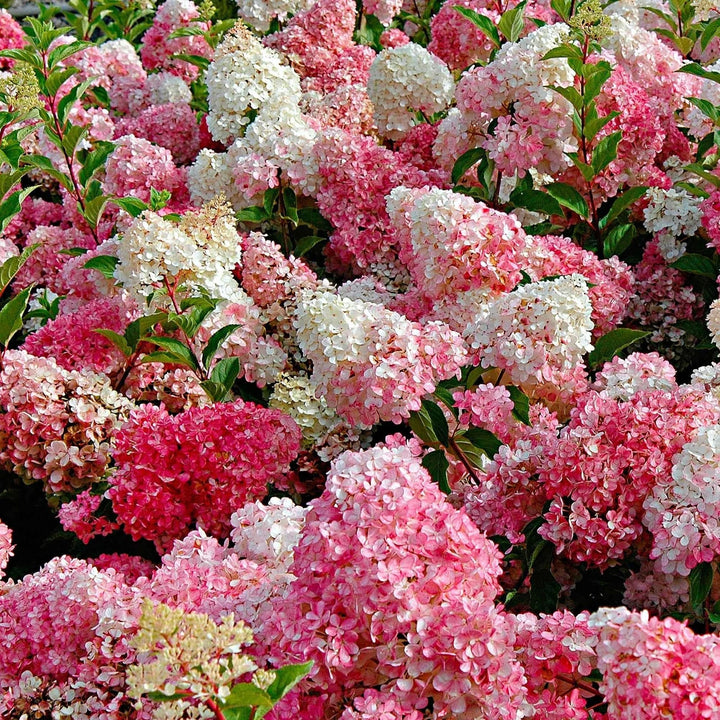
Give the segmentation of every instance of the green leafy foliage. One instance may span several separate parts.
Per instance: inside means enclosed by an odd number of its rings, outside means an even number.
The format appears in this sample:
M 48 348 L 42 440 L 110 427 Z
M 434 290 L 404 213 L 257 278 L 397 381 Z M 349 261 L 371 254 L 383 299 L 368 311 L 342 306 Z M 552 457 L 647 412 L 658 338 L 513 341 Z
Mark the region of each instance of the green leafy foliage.
M 450 495 L 451 489 L 448 482 L 447 473 L 449 466 L 449 462 L 443 450 L 433 450 L 424 456 L 421 464 L 429 473 L 433 481 L 437 483 L 443 492 Z
M 601 337 L 596 341 L 594 350 L 588 356 L 588 364 L 592 367 L 597 367 L 610 360 L 623 350 L 639 340 L 648 336 L 650 332 L 624 328 L 617 328 L 610 331 Z
M 6 348 L 14 335 L 22 328 L 23 316 L 27 306 L 32 288 L 28 287 L 17 294 L 0 308 L 0 344 Z

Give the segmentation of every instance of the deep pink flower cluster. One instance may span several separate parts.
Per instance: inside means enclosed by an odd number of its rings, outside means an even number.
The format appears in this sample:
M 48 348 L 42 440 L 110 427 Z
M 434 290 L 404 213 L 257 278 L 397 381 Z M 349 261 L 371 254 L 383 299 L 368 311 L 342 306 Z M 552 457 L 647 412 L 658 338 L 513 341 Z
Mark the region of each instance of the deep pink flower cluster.
M 22 48 L 25 44 L 24 34 L 20 25 L 10 14 L 6 9 L 0 7 L 0 50 L 5 50 L 15 48 Z M 9 58 L 0 58 L 0 70 L 4 70 L 12 68 L 15 61 Z
M 118 518 L 131 538 L 152 540 L 161 548 L 168 548 L 174 539 L 183 537 L 195 522 L 214 535 L 228 536 L 232 512 L 247 502 L 265 496 L 268 484 L 284 475 L 299 451 L 301 434 L 293 419 L 281 412 L 238 400 L 232 403 L 193 408 L 172 417 L 163 406 L 144 405 L 133 412 L 128 421 L 116 434 L 113 458 L 117 466 L 108 493 Z
M 0 522 L 0 581 L 2 578 L 3 572 L 13 554 L 12 532 L 10 528 L 1 521 Z

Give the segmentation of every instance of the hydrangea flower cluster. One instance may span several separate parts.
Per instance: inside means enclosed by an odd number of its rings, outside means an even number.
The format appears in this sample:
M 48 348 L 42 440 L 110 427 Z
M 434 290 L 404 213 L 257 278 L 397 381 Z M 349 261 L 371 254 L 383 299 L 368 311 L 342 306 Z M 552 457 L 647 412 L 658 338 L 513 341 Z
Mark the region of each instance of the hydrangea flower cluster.
M 300 431 L 292 419 L 280 411 L 268 409 L 238 400 L 232 403 L 190 409 L 173 417 L 163 408 L 145 404 L 132 413 L 128 422 L 117 432 L 113 456 L 117 469 L 111 479 L 111 488 L 108 493 L 119 520 L 132 537 L 151 539 L 161 548 L 167 548 L 173 539 L 182 537 L 196 521 L 208 532 L 221 536 L 229 533 L 231 513 L 248 501 L 265 497 L 268 484 L 282 477 L 299 451 Z
M 326 290 L 303 295 L 297 309 L 296 322 L 298 343 L 303 354 L 314 363 L 311 379 L 330 407 L 353 424 L 370 426 L 381 420 L 397 422 L 419 408 L 423 395 L 432 392 L 438 382 L 456 374 L 466 358 L 461 338 L 442 323 L 436 322 L 422 326 L 376 304 L 342 297 Z

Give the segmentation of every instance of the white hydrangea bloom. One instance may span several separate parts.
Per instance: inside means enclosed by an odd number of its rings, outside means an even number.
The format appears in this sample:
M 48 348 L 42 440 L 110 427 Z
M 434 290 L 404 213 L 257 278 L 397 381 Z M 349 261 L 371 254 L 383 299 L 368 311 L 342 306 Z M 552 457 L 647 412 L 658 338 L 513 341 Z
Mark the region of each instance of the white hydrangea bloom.
M 236 210 L 243 208 L 244 198 L 237 189 L 233 179 L 231 161 L 227 153 L 219 153 L 209 149 L 202 149 L 194 162 L 188 169 L 187 182 L 193 203 L 197 205 L 209 202 L 220 194 L 224 194 L 228 200 Z
M 472 348 L 478 348 L 482 354 L 482 362 L 485 367 L 498 367 L 508 371 L 515 383 L 552 382 L 554 374 L 569 373 L 581 362 L 584 355 L 592 350 L 591 335 L 593 324 L 591 318 L 592 308 L 588 295 L 587 281 L 580 275 L 574 274 L 549 281 L 530 283 L 502 296 L 488 306 L 485 314 L 478 316 L 468 329 L 466 337 Z
M 650 557 L 661 571 L 687 577 L 693 567 L 699 563 L 712 560 L 720 549 L 720 424 L 699 429 L 691 441 L 685 444 L 681 452 L 673 458 L 672 481 L 667 485 L 658 485 L 644 503 L 645 515 L 642 521 L 654 536 L 654 545 Z
M 270 23 L 276 17 L 281 23 L 290 16 L 309 9 L 315 4 L 315 0 L 236 0 L 238 16 L 255 29 L 264 33 L 269 29 Z
M 177 280 L 202 286 L 211 291 L 226 289 L 231 290 L 232 284 L 228 287 L 229 268 L 233 268 L 240 260 L 241 252 L 240 239 L 235 228 L 233 215 L 224 203 L 211 203 L 199 211 L 186 214 L 180 224 L 176 224 L 151 211 L 146 211 L 133 221 L 118 244 L 117 253 L 119 262 L 115 270 L 115 279 L 140 300 L 168 280 L 172 282 Z
M 336 413 L 328 407 L 324 399 L 317 396 L 317 387 L 308 376 L 281 374 L 273 388 L 269 403 L 270 407 L 282 410 L 291 416 L 300 427 L 303 437 L 303 446 L 309 449 L 319 440 L 328 434 L 341 420 Z
M 154 105 L 158 105 L 170 103 L 190 103 L 192 99 L 192 94 L 186 83 L 178 76 L 166 71 L 162 71 L 148 76 L 145 87 L 149 102 Z
M 414 113 L 418 111 L 431 115 L 447 108 L 453 99 L 454 83 L 450 71 L 441 60 L 416 43 L 409 43 L 403 46 L 383 50 L 375 59 L 370 69 L 367 91 L 374 107 L 373 117 L 381 135 L 391 139 L 400 139 L 414 125 Z
M 718 348 L 720 348 L 720 299 L 716 299 L 710 306 L 710 310 L 706 318 L 707 326 L 710 332 L 713 341 Z
M 686 248 L 684 243 L 676 241 L 680 236 L 692 236 L 701 225 L 702 212 L 700 208 L 702 200 L 683 189 L 672 188 L 668 190 L 655 187 L 648 189 L 646 196 L 650 200 L 644 211 L 644 225 L 648 232 L 659 235 L 659 249 L 664 258 L 670 262 L 675 260 L 684 254 Z
M 227 35 L 216 51 L 215 57 L 206 74 L 209 109 L 207 120 L 209 131 L 218 142 L 228 143 L 242 136 L 253 119 L 253 114 L 274 118 L 281 118 L 288 113 L 297 113 L 301 96 L 300 79 L 293 69 L 283 64 L 281 56 L 273 50 L 266 47 L 244 27 L 238 25 Z
M 249 503 L 231 515 L 232 526 L 231 538 L 235 546 L 234 551 L 247 559 L 285 571 L 289 569 L 293 559 L 293 552 L 299 541 L 300 535 L 304 527 L 306 514 L 308 509 L 297 505 L 288 498 L 271 498 L 266 505 L 260 502 Z

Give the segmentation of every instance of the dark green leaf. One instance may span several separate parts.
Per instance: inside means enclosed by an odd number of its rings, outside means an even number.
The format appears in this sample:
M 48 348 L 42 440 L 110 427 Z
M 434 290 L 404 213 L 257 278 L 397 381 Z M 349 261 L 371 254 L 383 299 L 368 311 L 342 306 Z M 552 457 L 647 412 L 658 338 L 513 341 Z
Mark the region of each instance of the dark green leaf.
M 456 419 L 458 416 L 458 412 L 455 406 L 452 394 L 447 388 L 438 385 L 433 393 L 436 398 L 441 401 Z
M 432 429 L 439 442 L 443 445 L 447 446 L 449 439 L 449 429 L 445 415 L 441 408 L 435 403 L 429 400 L 425 399 L 421 402 L 423 407 L 430 419 Z
M 707 70 L 700 65 L 694 62 L 692 63 L 688 63 L 679 68 L 676 72 L 682 72 L 698 76 L 720 84 L 720 73 Z
M 510 397 L 513 402 L 514 406 L 512 413 L 513 417 L 520 422 L 526 425 L 530 425 L 529 411 L 530 403 L 528 396 L 515 386 L 507 386 Z
M 583 106 L 583 99 L 579 92 L 573 87 L 547 86 L 556 92 L 566 99 L 572 105 L 575 110 L 580 111 Z
M 589 211 L 587 203 L 580 193 L 573 187 L 564 183 L 556 182 L 545 186 L 546 191 L 559 202 L 562 206 L 566 207 L 576 213 L 583 218 L 587 219 L 589 215 Z
M 111 198 L 111 201 L 123 210 L 133 217 L 137 217 L 149 207 L 145 202 L 137 198 L 131 197 L 126 197 L 122 198 Z
M 516 42 L 519 38 L 524 28 L 523 10 L 528 0 L 524 0 L 513 8 L 503 13 L 498 23 L 498 29 L 506 39 L 512 42 Z
M 704 51 L 711 40 L 718 35 L 718 31 L 720 30 L 720 17 L 715 17 L 706 24 L 701 35 L 700 40 L 701 49 Z
M 555 58 L 568 58 L 582 60 L 582 51 L 574 45 L 569 44 L 565 44 L 549 50 L 543 57 L 542 60 L 547 60 Z
M 263 206 L 268 216 L 272 216 L 275 203 L 278 197 L 280 192 L 279 188 L 270 188 L 264 192 L 263 199 Z
M 636 225 L 630 224 L 624 224 L 614 227 L 603 240 L 603 252 L 605 259 L 615 255 L 621 256 L 630 246 L 637 233 Z
M 538 613 L 546 613 L 551 614 L 557 609 L 559 596 L 561 587 L 549 569 L 542 569 L 533 572 L 530 579 L 530 607 L 533 612 Z
M 230 324 L 218 330 L 210 337 L 203 351 L 202 356 L 203 363 L 206 368 L 209 367 L 215 355 L 220 347 L 224 342 L 236 330 L 241 326 L 238 324 Z
M 279 701 L 309 673 L 313 666 L 313 661 L 309 661 L 304 663 L 287 665 L 277 669 L 275 680 L 267 689 L 268 694 L 274 702 Z
M 674 262 L 669 265 L 684 272 L 710 278 L 714 280 L 718 277 L 718 271 L 712 261 L 703 255 L 692 253 L 687 253 Z
M 163 312 L 160 312 L 141 317 L 129 323 L 125 331 L 125 336 L 130 347 L 135 350 L 141 339 L 143 339 L 150 330 L 154 328 L 157 324 L 165 319 L 167 315 Z
M 85 186 L 97 171 L 105 166 L 107 159 L 115 148 L 114 143 L 108 142 L 96 142 L 93 150 L 87 154 L 84 160 L 83 165 L 78 174 L 78 179 L 82 186 Z
M 720 108 L 709 101 L 705 99 L 693 97 L 686 98 L 701 111 L 705 116 L 709 118 L 715 123 L 717 123 L 720 116 Z
M 326 233 L 329 233 L 333 231 L 333 226 L 329 221 L 325 219 L 318 209 L 314 208 L 302 208 L 298 210 L 298 217 L 300 222 L 304 224 Z
M 561 206 L 552 196 L 547 193 L 538 190 L 532 189 L 524 189 L 518 192 L 514 190 L 510 196 L 510 200 L 515 206 L 527 209 L 534 212 L 538 212 L 550 215 L 562 215 L 563 213 Z
M 596 136 L 600 130 L 612 120 L 620 114 L 616 111 L 612 111 L 611 113 L 602 117 L 595 117 L 590 119 L 586 119 L 585 125 L 582 132 L 583 136 L 588 140 L 592 141 Z
M 418 411 L 411 412 L 408 422 L 412 431 L 424 442 L 428 444 L 436 444 L 438 440 L 432 429 L 432 424 L 429 416 L 425 408 L 421 406 Z
M 469 20 L 479 28 L 491 41 L 498 49 L 501 45 L 501 42 L 498 31 L 493 22 L 490 18 L 470 8 L 455 5 L 453 8 L 464 17 Z
M 616 131 L 601 139 L 598 143 L 593 152 L 591 164 L 596 174 L 598 174 L 617 158 L 617 151 L 618 145 L 622 137 L 622 131 Z
M 209 379 L 201 383 L 202 386 L 214 402 L 223 402 L 227 396 L 239 374 L 240 370 L 240 363 L 237 357 L 222 358 L 214 367 Z
M 176 353 L 163 351 L 157 351 L 144 355 L 141 359 L 141 363 L 149 363 L 154 362 L 166 364 L 185 366 L 192 369 L 196 369 L 194 364 L 188 361 L 188 359 L 184 356 Z
M 449 467 L 449 462 L 443 450 L 433 450 L 422 458 L 422 464 L 431 476 L 432 480 L 438 484 L 441 490 L 447 494 L 451 492 L 447 477 L 447 471 Z
M 100 255 L 92 258 L 85 263 L 84 267 L 88 269 L 95 269 L 102 273 L 107 279 L 114 279 L 114 275 L 115 269 L 119 261 L 117 257 L 105 255 Z
M 452 184 L 457 184 L 464 175 L 469 170 L 484 157 L 486 156 L 486 151 L 482 148 L 474 148 L 465 152 L 455 161 L 451 175 Z
M 624 210 L 632 204 L 644 196 L 647 189 L 647 186 L 638 186 L 627 189 L 623 194 L 616 198 L 607 213 L 600 219 L 599 224 L 600 229 L 603 229 L 610 223 Z
M 9 195 L 0 205 L 0 232 L 4 231 L 12 219 L 21 211 L 23 203 L 27 196 L 35 190 L 38 186 L 34 185 L 29 187 L 18 190 Z
M 80 51 L 90 46 L 90 43 L 77 40 L 63 45 L 60 45 L 51 50 L 48 57 L 48 64 L 51 70 L 60 62 L 61 62 Z
M 707 597 L 712 587 L 714 572 L 712 563 L 708 562 L 702 562 L 694 567 L 689 573 L 690 597 L 691 603 L 693 607 L 701 606 Z
M 485 429 L 475 427 L 471 427 L 462 435 L 476 447 L 483 451 L 489 458 L 493 458 L 503 444 L 495 434 Z
M 627 347 L 650 334 L 649 332 L 636 330 L 625 328 L 618 328 L 608 332 L 596 341 L 594 350 L 588 356 L 588 364 L 592 367 L 596 367 L 610 360 Z
M 6 347 L 12 338 L 22 327 L 23 319 L 23 315 L 27 307 L 32 287 L 27 287 L 6 303 L 0 310 L 0 344 Z
M 293 253 L 295 257 L 299 258 L 306 254 L 310 250 L 317 245 L 327 240 L 327 238 L 313 235 L 302 237 L 297 243 Z
M 211 61 L 207 58 L 203 56 L 193 54 L 181 53 L 175 53 L 172 57 L 179 60 L 190 63 L 204 71 L 209 67 Z
M 68 67 L 50 73 L 46 80 L 45 87 L 46 91 L 45 94 L 52 98 L 56 95 L 60 87 L 71 77 L 77 73 L 77 69 L 73 67 Z
M 290 220 L 295 225 L 297 225 L 299 221 L 299 217 L 297 211 L 297 200 L 296 195 L 293 189 L 289 187 L 285 187 L 282 191 L 284 217 Z

